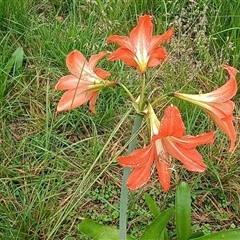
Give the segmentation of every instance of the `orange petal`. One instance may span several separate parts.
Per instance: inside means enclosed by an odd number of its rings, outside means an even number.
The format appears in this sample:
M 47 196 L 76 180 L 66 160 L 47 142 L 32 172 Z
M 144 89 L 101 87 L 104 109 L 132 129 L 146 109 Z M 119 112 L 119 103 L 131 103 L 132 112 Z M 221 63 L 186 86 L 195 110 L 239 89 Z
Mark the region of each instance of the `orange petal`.
M 153 26 L 152 21 L 153 17 L 149 15 L 139 16 L 139 21 L 136 27 L 131 31 L 130 36 L 131 42 L 133 46 L 136 50 L 145 48 L 147 52 L 147 47 L 150 45 L 152 37 L 153 30 Z
M 185 130 L 185 127 L 183 122 L 179 111 L 177 107 L 172 105 L 170 106 L 168 106 L 165 110 L 164 115 L 161 121 L 160 126 L 159 133 L 157 138 L 163 138 L 169 136 L 181 137 L 183 134 Z
M 151 40 L 151 45 L 149 47 L 148 51 L 150 51 L 157 47 L 158 46 L 165 43 L 171 39 L 174 33 L 174 28 L 169 29 L 168 31 L 161 35 L 153 36 Z
M 199 153 L 196 149 L 186 149 L 175 145 L 172 140 L 166 139 L 162 139 L 163 144 L 166 150 L 169 154 L 183 163 L 186 168 L 190 171 L 202 172 L 206 169 L 206 165 L 203 162 L 202 156 Z
M 182 136 L 181 138 L 171 137 L 176 145 L 181 148 L 189 149 L 194 148 L 200 145 L 207 144 L 212 144 L 214 141 L 214 132 L 207 132 L 209 133 L 204 133 L 200 135 L 195 136 L 191 136 L 187 135 L 188 136 Z
M 202 96 L 206 94 L 195 95 L 185 94 L 178 93 L 174 93 L 175 96 L 179 98 L 189 102 L 198 106 L 202 108 L 208 112 L 212 112 L 212 113 L 220 118 L 222 118 L 226 117 L 231 114 L 235 106 L 235 105 L 232 101 L 228 100 L 224 102 L 219 102 L 220 100 L 220 96 L 219 98 L 216 102 L 212 101 L 208 102 L 208 99 Z
M 89 102 L 89 107 L 92 113 L 95 114 L 96 113 L 95 106 L 97 99 L 98 95 L 98 91 L 97 91 L 93 93 L 91 98 Z
M 171 173 L 169 165 L 169 160 L 165 159 L 164 159 L 157 154 L 157 150 L 155 153 L 155 162 L 158 174 L 159 181 L 161 184 L 164 190 L 164 192 L 166 192 L 168 191 L 170 187 L 170 183 Z M 156 144 L 158 144 L 157 141 Z
M 230 147 L 229 152 L 233 152 L 234 151 L 234 147 L 236 139 L 236 131 L 233 124 L 232 119 L 233 121 L 233 116 L 232 114 L 225 118 L 220 119 L 219 117 L 212 112 L 208 111 L 207 112 L 212 119 L 215 123 L 230 139 L 231 143 Z
M 222 68 L 223 66 L 228 72 L 231 78 L 236 78 L 236 76 L 239 71 L 235 68 L 231 66 L 224 64 L 222 64 Z
M 151 155 L 152 147 L 152 145 L 148 145 L 147 147 L 133 151 L 130 155 L 126 156 L 122 156 L 118 157 L 119 163 L 124 166 L 135 167 L 141 167 L 147 164 Z M 152 160 L 151 160 L 149 161 L 154 161 Z
M 80 85 L 83 86 L 89 85 L 89 81 L 81 79 L 76 78 L 74 75 L 66 75 L 59 79 L 57 84 L 55 85 L 55 89 L 58 90 L 67 90 L 79 87 Z M 90 84 L 92 84 L 91 82 Z
M 110 76 L 111 74 L 109 72 L 99 68 L 96 68 L 94 71 L 97 76 L 103 79 L 104 79 Z
M 93 70 L 94 70 L 99 60 L 101 59 L 108 54 L 107 52 L 103 51 L 99 53 L 91 56 L 89 60 L 89 67 Z
M 152 169 L 148 166 L 145 166 L 140 168 L 136 168 L 131 172 L 130 176 L 127 181 L 127 186 L 131 191 L 136 190 L 143 186 L 144 185 L 149 181 L 150 177 L 150 169 Z
M 224 85 L 217 89 L 211 92 L 206 94 L 202 94 L 201 97 L 202 101 L 209 102 L 224 102 L 230 100 L 236 94 L 237 90 L 237 82 L 235 77 L 231 77 Z
M 129 166 L 136 166 L 132 172 L 131 173 L 129 179 L 128 177 L 127 185 L 131 190 L 135 190 L 141 187 L 142 186 L 149 180 L 150 176 L 151 165 L 152 165 L 154 158 L 154 151 L 152 151 L 152 145 L 150 145 L 143 149 L 136 150 L 128 156 L 126 157 L 120 157 L 118 158 L 120 163 L 121 164 L 125 165 L 125 163 Z
M 134 67 L 138 66 L 137 65 L 136 61 L 134 60 L 135 56 L 129 49 L 124 48 L 120 48 L 118 49 L 114 52 L 109 55 L 108 60 L 112 61 L 121 59 L 123 61 L 128 65 Z
M 228 67 L 224 67 L 229 71 L 230 77 L 230 78 L 224 85 L 213 91 L 209 93 L 203 94 L 185 94 L 175 93 L 175 96 L 191 102 L 197 104 L 198 101 L 200 107 L 201 102 L 208 103 L 212 102 L 221 103 L 225 102 L 231 99 L 236 94 L 237 90 L 237 83 L 236 79 L 237 69 L 229 66 Z
M 128 37 L 116 35 L 114 35 L 109 37 L 105 40 L 108 42 L 116 42 L 120 47 L 130 49 L 128 50 L 134 51 L 133 46 L 131 44 L 130 38 Z
M 161 184 L 163 188 L 164 192 L 167 192 L 168 191 L 170 187 L 171 173 L 170 169 L 168 165 L 169 164 L 166 164 L 160 161 L 161 162 L 157 161 L 159 162 L 156 162 L 156 166 L 158 174 L 159 181 Z
M 86 59 L 81 52 L 80 52 L 76 50 L 74 51 L 73 51 L 69 54 L 68 55 L 66 59 L 66 64 L 69 70 L 72 74 L 78 78 L 80 78 L 81 74 L 82 76 L 85 71 L 90 72 L 92 71 L 90 69 L 88 63 Z
M 86 92 L 83 88 L 78 88 L 76 89 L 72 89 L 65 92 L 61 98 L 59 102 L 57 107 L 57 111 L 61 111 L 68 110 L 78 107 L 85 103 L 91 98 L 94 93 L 95 92 L 90 91 Z
M 159 48 L 152 49 L 154 50 L 149 53 L 150 58 L 148 62 L 148 67 L 154 67 L 160 65 L 162 62 L 163 61 L 167 58 L 167 54 L 166 50 L 162 47 L 157 47 Z
M 211 112 L 220 118 L 224 118 L 232 114 L 235 107 L 235 103 L 230 100 L 223 103 L 213 102 L 214 103 L 209 103 L 205 105 L 205 109 Z

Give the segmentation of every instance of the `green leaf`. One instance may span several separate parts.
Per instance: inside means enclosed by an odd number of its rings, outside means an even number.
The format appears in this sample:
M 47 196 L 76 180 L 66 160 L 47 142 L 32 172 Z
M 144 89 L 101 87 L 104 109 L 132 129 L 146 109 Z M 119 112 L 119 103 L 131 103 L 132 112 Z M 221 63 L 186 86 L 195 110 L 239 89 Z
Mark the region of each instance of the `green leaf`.
M 13 68 L 13 76 L 18 70 L 18 72 L 21 70 L 23 61 L 24 52 L 22 47 L 18 47 L 12 55 L 10 59 L 8 61 L 4 68 L 0 69 L 0 99 L 4 97 L 7 89 L 8 79 L 9 74 Z
M 13 67 L 14 65 L 14 71 L 18 70 L 22 67 L 23 59 L 24 52 L 22 47 L 18 47 L 12 55 L 10 59 L 8 61 L 5 67 L 4 68 L 4 72 L 7 76 L 8 75 Z
M 89 219 L 84 219 L 83 222 L 78 225 L 78 230 L 83 233 L 92 238 L 95 240 L 119 240 L 119 230 L 115 228 L 99 224 Z M 127 240 L 135 240 L 129 236 L 127 236 Z
M 23 60 L 24 52 L 22 47 L 18 47 L 12 55 L 12 57 L 13 57 L 15 61 L 14 68 L 15 72 L 17 70 L 20 70 L 22 68 Z
M 177 188 L 175 201 L 176 213 L 176 222 L 177 236 L 178 240 L 186 240 L 190 237 L 191 233 L 191 199 L 189 187 L 187 183 L 183 182 L 181 182 L 178 186 Z
M 199 237 L 204 236 L 204 233 L 199 231 L 200 232 L 196 232 L 191 235 L 188 239 L 191 240 L 189 239 L 194 239 Z
M 158 207 L 156 203 L 150 195 L 146 194 L 144 196 L 146 203 L 152 214 L 156 217 L 160 214 L 159 208 Z
M 168 209 L 159 215 L 158 216 L 148 227 L 145 231 L 140 239 L 141 240 L 151 240 L 149 239 L 159 240 L 164 229 L 172 216 L 174 211 L 174 207 Z
M 156 203 L 150 195 L 146 194 L 144 195 L 146 203 L 151 212 L 154 216 L 155 217 L 157 217 L 160 213 L 159 209 Z M 160 238 L 158 239 L 161 240 L 168 240 L 168 238 L 167 229 L 163 229 L 165 230 L 163 231 Z
M 234 230 L 228 230 L 222 231 L 215 233 L 209 234 L 198 238 L 194 238 L 194 240 L 239 240 L 240 238 L 240 229 L 236 229 Z

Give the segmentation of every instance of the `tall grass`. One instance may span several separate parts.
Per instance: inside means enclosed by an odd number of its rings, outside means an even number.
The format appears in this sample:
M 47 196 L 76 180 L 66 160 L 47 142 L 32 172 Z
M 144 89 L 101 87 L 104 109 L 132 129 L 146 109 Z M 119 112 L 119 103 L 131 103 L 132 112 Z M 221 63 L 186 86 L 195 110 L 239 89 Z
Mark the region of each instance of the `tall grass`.
M 69 112 L 56 114 L 56 105 L 62 93 L 53 90 L 58 79 L 67 73 L 65 58 L 70 51 L 78 49 L 88 58 L 99 51 L 112 50 L 114 46 L 105 44 L 105 39 L 112 34 L 127 35 L 135 25 L 140 14 L 154 14 L 155 32 L 160 34 L 173 25 L 176 30 L 175 38 L 167 45 L 169 53 L 169 62 L 149 72 L 149 77 L 153 88 L 158 87 L 161 93 L 181 88 L 188 92 L 210 91 L 226 81 L 225 74 L 219 66 L 223 63 L 228 63 L 239 69 L 240 37 L 240 5 L 239 1 L 223 2 L 219 0 L 210 1 L 118 1 L 87 1 L 67 0 L 63 1 L 49 0 L 40 1 L 32 0 L 6 1 L 0 0 L 0 55 L 1 77 L 4 72 L 4 80 L 0 82 L 1 89 L 7 84 L 0 110 L 0 158 L 1 162 L 0 171 L 0 239 L 85 239 L 76 230 L 76 225 L 80 222 L 82 217 L 89 217 L 109 225 L 118 223 L 118 197 L 122 168 L 117 164 L 116 156 L 123 152 L 130 135 L 129 126 L 132 120 L 131 106 L 125 99 L 125 93 L 119 88 L 109 89 L 101 93 L 97 105 L 97 115 L 91 115 L 86 106 Z M 196 211 L 194 217 L 196 229 L 212 230 L 237 226 L 239 219 L 239 142 L 235 154 L 230 156 L 226 151 L 228 141 L 224 134 L 218 131 L 215 146 L 200 149 L 209 168 L 202 176 L 183 171 L 179 163 L 174 164 L 175 172 L 172 181 L 172 190 L 180 178 L 188 181 L 193 188 Z M 143 190 L 132 194 L 129 213 L 129 230 L 131 235 L 138 238 L 150 218 L 142 198 Z M 196 134 L 215 127 L 199 109 L 174 101 L 185 113 L 183 117 L 190 133 Z M 132 89 L 138 91 L 138 77 L 135 72 L 120 62 L 112 63 L 102 60 L 99 66 L 110 71 L 113 79 L 129 83 Z M 174 201 L 172 193 L 163 194 L 154 179 L 144 190 L 153 194 L 155 198 L 161 199 L 159 208 L 164 209 Z M 15 50 L 21 48 L 24 52 L 21 71 L 14 71 L 14 62 L 10 71 L 4 71 Z M 239 112 L 237 108 L 235 124 L 239 130 Z M 139 147 L 148 137 L 141 133 Z M 239 108 L 239 94 L 234 100 Z M 160 118 L 163 111 L 159 111 Z

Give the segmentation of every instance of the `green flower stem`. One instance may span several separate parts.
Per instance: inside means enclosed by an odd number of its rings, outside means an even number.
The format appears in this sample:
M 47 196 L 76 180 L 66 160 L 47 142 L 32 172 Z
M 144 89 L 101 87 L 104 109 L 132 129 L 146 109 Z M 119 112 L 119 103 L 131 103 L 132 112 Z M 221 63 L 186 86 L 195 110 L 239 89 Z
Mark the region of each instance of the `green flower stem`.
M 119 225 L 120 233 L 120 240 L 126 240 L 127 219 L 127 211 L 128 193 L 128 189 L 126 185 L 127 180 L 130 174 L 130 169 L 129 167 L 125 167 L 124 170 L 122 184 L 121 188 L 120 205 L 120 221 Z M 140 129 L 143 118 L 143 115 L 137 114 L 135 115 L 134 124 L 132 130 L 132 135 L 131 135 L 133 138 L 129 145 L 127 153 L 129 155 L 135 149 L 137 141 L 137 133 L 139 130 Z
M 132 101 L 135 108 L 136 108 L 137 104 L 137 103 L 135 99 L 129 90 L 124 84 L 120 83 L 117 84 L 122 87 L 128 95 Z
M 165 94 L 156 99 L 151 103 L 152 107 L 153 107 L 159 102 L 165 98 L 170 97 L 168 96 L 172 96 L 173 98 L 174 94 L 175 93 L 171 92 L 166 94 Z
M 142 80 L 141 91 L 140 96 L 139 107 L 140 111 L 143 110 L 144 110 L 144 97 L 146 88 L 145 84 L 146 86 L 146 74 L 144 73 L 140 76 L 142 76 L 141 82 Z

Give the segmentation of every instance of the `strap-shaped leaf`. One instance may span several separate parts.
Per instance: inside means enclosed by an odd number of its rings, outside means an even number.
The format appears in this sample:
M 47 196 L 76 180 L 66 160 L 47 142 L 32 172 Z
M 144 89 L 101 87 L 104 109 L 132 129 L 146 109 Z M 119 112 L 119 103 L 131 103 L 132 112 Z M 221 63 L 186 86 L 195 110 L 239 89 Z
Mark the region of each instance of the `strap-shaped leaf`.
M 149 209 L 154 216 L 155 217 L 157 217 L 160 213 L 159 209 L 156 203 L 153 199 L 149 194 L 145 194 L 144 197 L 147 205 Z
M 151 212 L 154 216 L 156 218 L 160 213 L 160 211 L 156 203 L 152 197 L 148 194 L 146 194 L 144 195 L 146 203 Z M 158 239 L 161 240 L 168 240 L 168 236 L 167 229 L 165 228 L 161 235 L 162 236 Z
M 200 231 L 193 233 L 188 239 L 188 240 L 198 238 L 204 236 L 204 233 Z
M 20 71 L 22 67 L 23 61 L 24 52 L 22 47 L 18 47 L 12 55 L 10 59 L 8 61 L 4 66 L 3 68 L 0 68 L 0 99 L 4 97 L 6 92 L 7 88 L 9 74 L 12 70 L 13 75 Z
M 186 240 L 190 237 L 191 233 L 191 199 L 189 187 L 187 183 L 183 182 L 181 182 L 178 186 L 177 188 L 175 201 L 176 213 L 176 222 L 177 236 L 178 240 Z
M 115 228 L 107 226 L 100 224 L 97 223 L 92 220 L 88 219 L 84 219 L 83 222 L 78 225 L 78 230 L 83 233 L 95 240 L 119 240 L 119 230 Z M 127 240 L 135 240 L 129 236 L 127 236 Z
M 240 238 L 240 229 L 237 229 L 233 230 L 227 230 L 214 233 L 210 234 L 197 238 L 191 239 L 192 240 L 239 240 Z
M 149 239 L 159 240 L 161 237 L 161 235 L 167 224 L 172 216 L 174 212 L 174 207 L 172 207 L 161 213 L 148 227 L 145 231 L 140 239 L 141 240 L 151 240 Z
M 22 47 L 18 47 L 12 55 L 8 62 L 7 63 L 4 69 L 4 73 L 7 75 L 9 74 L 12 69 L 13 65 L 14 67 L 14 71 L 15 71 L 22 67 L 23 61 L 24 52 Z

